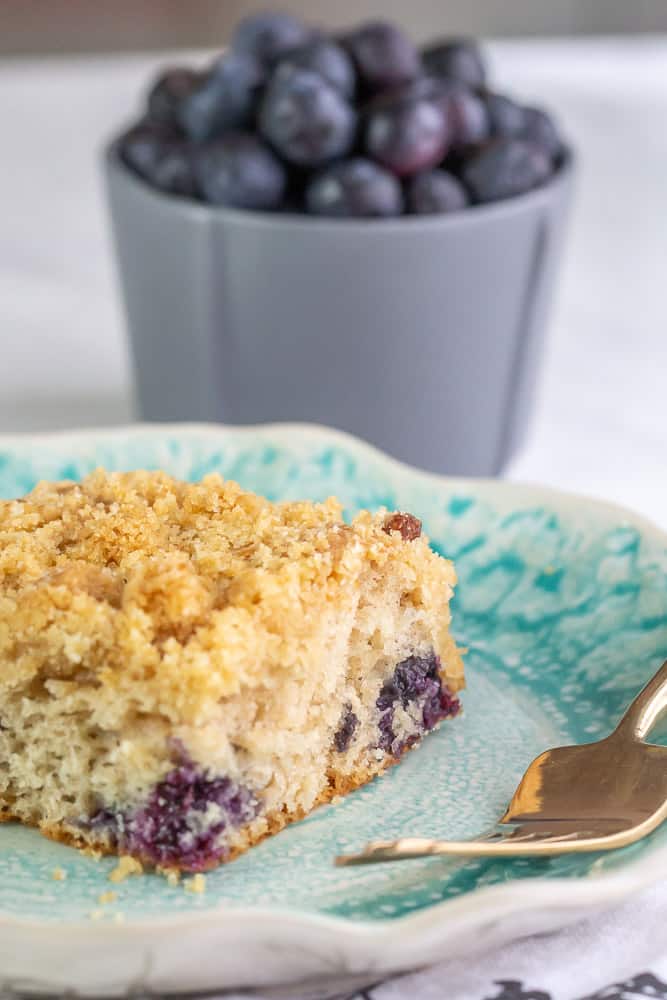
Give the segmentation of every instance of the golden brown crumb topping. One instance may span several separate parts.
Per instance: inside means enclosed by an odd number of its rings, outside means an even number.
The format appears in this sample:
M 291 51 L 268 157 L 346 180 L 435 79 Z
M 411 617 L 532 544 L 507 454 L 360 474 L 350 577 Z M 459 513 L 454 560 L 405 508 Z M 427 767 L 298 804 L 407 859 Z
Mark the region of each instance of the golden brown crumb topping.
M 334 609 L 365 572 L 379 573 L 389 559 L 402 563 L 406 581 L 430 590 L 430 598 L 445 607 L 454 581 L 453 567 L 431 552 L 423 537 L 407 543 L 399 532 L 383 531 L 385 514 L 362 513 L 347 527 L 337 501 L 272 503 L 212 474 L 198 484 L 186 484 L 159 472 L 107 473 L 99 470 L 80 483 L 42 483 L 23 499 L 0 502 L 0 688 L 6 692 L 29 681 L 94 684 L 133 696 L 137 712 L 158 710 L 173 718 L 194 718 L 220 698 L 261 682 L 266 667 L 292 667 L 304 658 L 304 644 L 328 609 Z

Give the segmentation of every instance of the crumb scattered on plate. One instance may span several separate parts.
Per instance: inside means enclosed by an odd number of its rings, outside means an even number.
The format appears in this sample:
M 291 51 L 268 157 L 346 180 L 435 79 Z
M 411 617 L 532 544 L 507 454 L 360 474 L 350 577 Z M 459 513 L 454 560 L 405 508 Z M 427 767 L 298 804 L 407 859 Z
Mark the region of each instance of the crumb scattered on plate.
M 144 869 L 141 863 L 136 859 L 128 855 L 121 856 L 117 865 L 112 871 L 109 876 L 109 880 L 115 883 L 121 882 L 131 875 L 141 875 Z
M 185 891 L 188 892 L 198 894 L 203 894 L 206 889 L 206 879 L 204 875 L 200 873 L 198 873 L 191 878 L 185 880 L 184 885 Z
M 56 881 L 65 881 L 67 874 L 65 870 L 59 867 L 55 867 L 52 872 L 52 879 Z

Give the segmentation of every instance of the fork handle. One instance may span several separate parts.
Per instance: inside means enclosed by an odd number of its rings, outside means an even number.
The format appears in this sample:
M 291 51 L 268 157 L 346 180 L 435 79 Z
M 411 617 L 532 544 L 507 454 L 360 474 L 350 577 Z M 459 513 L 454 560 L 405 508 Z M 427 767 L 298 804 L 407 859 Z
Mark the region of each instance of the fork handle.
M 667 661 L 665 661 L 654 676 L 639 693 L 626 711 L 616 730 L 620 734 L 631 737 L 636 740 L 645 740 L 656 723 L 667 709 Z

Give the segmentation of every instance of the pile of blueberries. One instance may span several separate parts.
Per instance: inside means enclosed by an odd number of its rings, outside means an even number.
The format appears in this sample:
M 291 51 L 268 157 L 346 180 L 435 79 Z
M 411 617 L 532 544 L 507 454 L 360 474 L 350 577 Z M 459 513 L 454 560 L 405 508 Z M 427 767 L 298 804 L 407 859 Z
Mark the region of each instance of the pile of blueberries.
M 459 211 L 467 206 L 514 197 L 545 183 L 560 166 L 567 152 L 552 118 L 543 110 L 522 105 L 488 88 L 484 61 L 475 40 L 444 39 L 419 50 L 397 25 L 381 21 L 368 23 L 335 38 L 325 36 L 291 15 L 276 12 L 251 15 L 237 25 L 229 48 L 206 69 L 170 68 L 159 77 L 148 94 L 146 115 L 120 138 L 118 147 L 124 163 L 159 191 L 238 209 L 297 212 L 332 217 L 386 217 Z

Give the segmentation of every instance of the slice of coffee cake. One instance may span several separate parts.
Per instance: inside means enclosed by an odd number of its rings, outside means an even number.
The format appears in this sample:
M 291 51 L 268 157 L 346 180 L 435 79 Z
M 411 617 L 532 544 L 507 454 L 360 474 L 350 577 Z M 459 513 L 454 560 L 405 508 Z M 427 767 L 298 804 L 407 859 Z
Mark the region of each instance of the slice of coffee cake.
M 461 659 L 448 630 L 454 567 L 430 549 L 414 516 L 363 512 L 348 526 L 336 501 L 274 504 L 214 475 L 190 485 L 153 471 L 111 475 L 99 470 L 81 483 L 42 484 L 21 500 L 0 502 L 0 806 L 3 818 L 38 826 L 46 836 L 135 857 L 148 864 L 199 872 L 224 861 L 335 795 L 345 793 L 378 774 L 459 706 L 455 693 L 464 685 Z

